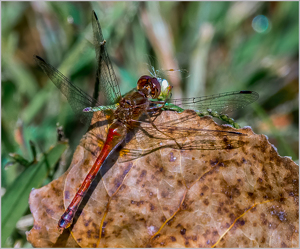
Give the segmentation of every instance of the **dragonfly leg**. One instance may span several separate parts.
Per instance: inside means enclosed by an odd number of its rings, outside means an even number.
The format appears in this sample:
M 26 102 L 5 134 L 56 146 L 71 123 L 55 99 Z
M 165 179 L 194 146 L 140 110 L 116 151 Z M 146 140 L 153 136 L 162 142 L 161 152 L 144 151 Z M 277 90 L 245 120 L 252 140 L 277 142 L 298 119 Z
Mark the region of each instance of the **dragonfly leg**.
M 162 106 L 150 106 L 152 107 L 148 107 L 147 110 L 147 111 L 150 110 L 148 111 L 154 110 L 158 110 L 162 109 Z
M 163 101 L 151 101 L 150 104 L 158 104 L 163 106 L 158 106 L 148 107 L 147 110 L 149 112 L 154 111 L 154 112 L 162 109 L 166 105 L 168 96 L 169 96 L 172 88 L 172 86 L 169 86 L 168 89 L 167 96 L 166 94 L 166 99 Z
M 164 104 L 166 102 L 164 101 L 152 101 L 149 103 L 153 104 L 151 103 L 156 104 Z
M 149 114 L 147 112 L 146 114 L 148 118 L 149 118 L 150 122 L 155 129 L 159 132 L 173 140 L 175 142 L 179 149 L 183 148 L 182 147 L 176 140 L 177 139 L 175 139 L 169 135 L 164 133 L 165 132 L 160 131 L 154 123 L 151 118 Z

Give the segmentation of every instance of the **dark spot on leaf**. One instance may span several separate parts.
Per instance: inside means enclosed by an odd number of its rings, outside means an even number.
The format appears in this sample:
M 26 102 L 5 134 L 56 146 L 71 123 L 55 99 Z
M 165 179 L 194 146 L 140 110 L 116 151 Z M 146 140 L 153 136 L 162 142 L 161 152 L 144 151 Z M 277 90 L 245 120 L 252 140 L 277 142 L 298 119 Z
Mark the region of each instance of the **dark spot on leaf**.
M 160 219 L 163 224 L 166 220 L 165 216 L 162 216 L 161 219 Z
M 240 190 L 237 187 L 237 185 L 231 185 L 229 186 L 225 184 L 225 187 L 221 189 L 223 190 L 221 192 L 225 194 L 228 198 L 233 199 L 239 197 L 241 193 L 240 194 Z
M 122 174 L 118 175 L 119 176 L 115 178 L 114 181 L 114 185 L 118 188 L 122 184 L 125 177 L 127 175 L 131 168 L 133 164 L 134 163 L 129 163 L 123 171 Z
M 156 234 L 158 235 L 155 235 L 153 239 L 159 238 L 160 236 L 160 234 Z
M 107 222 L 103 222 L 102 230 L 101 235 L 101 237 L 104 237 L 105 235 L 105 229 Z
M 142 178 L 146 176 L 147 172 L 146 170 L 142 170 L 140 177 Z
M 207 206 L 209 205 L 209 203 L 208 199 L 206 199 L 202 202 Z
M 211 233 L 211 231 L 207 229 L 203 235 L 206 239 Z
M 286 200 L 286 198 L 280 198 L 279 201 L 280 203 L 284 204 Z
M 261 213 L 260 216 L 261 223 L 264 225 L 267 225 L 268 222 L 266 218 L 264 217 L 267 216 L 263 213 Z
M 273 215 L 277 216 L 277 218 L 282 222 L 287 221 L 287 216 L 286 212 L 285 212 L 281 210 L 277 210 L 274 208 L 272 208 L 270 212 L 272 216 Z
M 254 193 L 250 192 L 247 193 L 247 194 L 250 199 L 253 200 L 255 199 L 255 197 Z
M 84 225 L 87 227 L 91 221 L 92 220 L 88 220 L 84 222 Z
M 214 160 L 210 160 L 210 165 L 213 167 L 218 164 L 219 160 L 218 162 L 218 159 Z
M 168 192 L 166 191 L 162 191 L 161 194 L 162 197 L 164 198 L 168 197 Z
M 46 211 L 47 214 L 51 216 L 53 216 L 54 212 L 52 209 L 47 208 Z
M 170 219 L 166 224 L 166 225 L 170 226 L 174 220 L 174 217 Z
M 178 187 L 182 187 L 183 185 L 182 181 L 181 180 L 177 180 Z
M 234 213 L 230 213 L 229 216 L 229 217 L 232 223 L 236 218 L 236 217 Z
M 241 219 L 238 221 L 239 225 L 244 226 L 245 225 L 245 221 Z
M 176 161 L 176 157 L 174 155 L 172 151 L 170 154 L 170 160 L 168 161 L 172 162 Z
M 290 196 L 294 197 L 295 195 L 295 193 L 293 192 L 289 192 L 289 196 Z
M 186 233 L 186 229 L 184 228 L 180 230 L 181 235 L 185 235 Z
M 150 204 L 150 209 L 152 212 L 155 208 L 155 207 L 151 202 Z
M 69 191 L 66 191 L 64 192 L 65 198 L 67 201 L 70 197 Z
M 181 207 L 182 210 L 186 210 L 188 206 L 186 201 L 183 201 Z
M 210 188 L 206 185 L 205 185 L 201 188 L 202 192 L 204 192 Z

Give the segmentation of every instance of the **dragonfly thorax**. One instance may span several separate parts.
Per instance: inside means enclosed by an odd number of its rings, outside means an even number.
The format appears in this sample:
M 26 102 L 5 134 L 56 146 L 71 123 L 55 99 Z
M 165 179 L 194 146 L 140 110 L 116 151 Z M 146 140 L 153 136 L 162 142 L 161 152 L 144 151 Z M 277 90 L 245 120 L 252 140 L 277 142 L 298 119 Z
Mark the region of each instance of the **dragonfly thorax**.
M 152 97 L 150 98 L 155 99 L 160 95 L 161 90 L 161 87 L 158 80 L 154 77 L 149 77 L 151 76 L 143 75 L 145 76 L 141 76 L 137 83 L 137 89 L 142 92 L 148 97 Z
M 130 124 L 132 120 L 138 120 L 143 113 L 145 112 L 149 105 L 149 101 L 147 96 L 144 94 L 143 90 L 136 90 L 138 91 L 134 91 L 127 94 L 119 101 L 119 105 L 117 109 L 115 110 L 114 115 L 115 119 L 116 119 L 125 124 L 125 123 Z

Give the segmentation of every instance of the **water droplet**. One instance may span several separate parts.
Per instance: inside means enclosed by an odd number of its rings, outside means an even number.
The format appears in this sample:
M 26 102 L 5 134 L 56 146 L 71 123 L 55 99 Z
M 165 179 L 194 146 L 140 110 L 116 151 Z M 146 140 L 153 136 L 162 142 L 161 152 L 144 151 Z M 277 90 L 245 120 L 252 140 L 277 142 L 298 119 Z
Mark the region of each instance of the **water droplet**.
M 259 15 L 255 17 L 254 17 L 252 21 L 252 26 L 255 31 L 259 33 L 265 33 L 265 32 L 270 30 L 270 25 L 269 21 L 267 17 L 263 15 Z

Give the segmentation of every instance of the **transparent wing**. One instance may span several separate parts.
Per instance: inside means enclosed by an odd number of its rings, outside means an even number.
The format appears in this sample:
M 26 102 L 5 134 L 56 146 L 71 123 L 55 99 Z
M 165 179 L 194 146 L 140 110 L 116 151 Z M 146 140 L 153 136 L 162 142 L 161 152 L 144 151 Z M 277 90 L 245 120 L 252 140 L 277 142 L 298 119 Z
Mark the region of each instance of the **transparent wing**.
M 93 10 L 93 15 L 92 22 L 94 38 L 94 44 L 96 53 L 96 57 L 98 65 L 96 76 L 96 83 L 99 84 L 100 90 L 100 100 L 102 104 L 111 105 L 119 101 L 121 97 L 121 95 L 119 87 L 116 76 L 113 69 L 111 62 L 108 55 L 100 24 L 96 14 Z
M 173 99 L 172 98 L 166 102 L 171 103 L 184 109 L 188 109 L 197 110 L 201 112 L 206 112 L 209 108 L 211 111 L 215 111 L 221 114 L 226 114 L 243 108 L 253 102 L 257 100 L 259 96 L 257 92 L 251 91 L 232 91 L 234 92 L 229 92 L 218 94 L 207 96 L 191 98 Z
M 248 136 L 241 132 L 237 132 L 228 127 L 220 127 L 216 126 L 212 129 L 207 128 L 194 128 L 195 124 L 200 117 L 194 113 L 185 113 L 183 117 L 170 120 L 161 123 L 161 120 L 155 127 L 150 123 L 146 122 L 142 122 L 137 132 L 133 135 L 135 142 L 132 144 L 127 142 L 121 152 L 121 161 L 129 161 L 146 155 L 163 148 L 170 148 L 184 150 L 221 150 L 225 149 L 227 150 L 239 148 L 247 142 Z
M 81 122 L 88 123 L 92 117 L 92 113 L 81 112 L 85 107 L 92 106 L 98 106 L 100 105 L 96 100 L 69 81 L 64 75 L 55 68 L 49 64 L 40 57 L 38 56 L 33 56 L 36 62 L 50 79 L 62 93 L 64 95 L 65 95 L 72 109 L 80 118 Z

